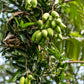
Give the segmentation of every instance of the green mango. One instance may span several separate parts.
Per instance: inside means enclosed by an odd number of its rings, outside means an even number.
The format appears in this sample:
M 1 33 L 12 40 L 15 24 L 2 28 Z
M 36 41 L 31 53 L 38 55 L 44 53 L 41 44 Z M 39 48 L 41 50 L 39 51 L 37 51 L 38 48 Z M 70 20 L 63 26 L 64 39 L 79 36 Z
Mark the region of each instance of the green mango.
M 45 26 L 45 28 L 49 28 L 50 26 L 50 22 L 51 21 L 47 20 Z
M 22 77 L 21 76 L 19 84 L 24 84 L 25 80 L 25 79 L 26 78 Z
M 52 11 L 51 14 L 52 16 L 58 18 L 59 16 L 59 15 L 56 11 Z
M 32 75 L 28 75 L 28 78 L 29 80 L 33 80 L 34 79 Z M 40 34 L 42 32 L 37 33 Z
M 42 20 L 46 21 L 49 17 L 49 13 L 44 13 L 42 17 Z
M 51 23 L 51 27 L 54 28 L 56 27 L 56 21 L 54 19 Z
M 35 8 L 36 8 L 37 4 L 37 0 L 31 0 L 32 7 Z
M 28 84 L 31 84 L 31 80 L 33 80 L 34 79 L 32 75 L 28 75 Z
M 37 43 L 41 40 L 42 36 L 42 32 L 38 32 L 36 35 L 36 43 Z
M 33 0 L 27 0 L 25 1 L 27 4 L 31 4 L 31 1 Z
M 59 26 L 62 22 L 62 21 L 59 17 L 57 20 L 56 18 L 56 22 Z
M 25 8 L 26 10 L 30 10 L 31 9 L 31 5 L 25 4 Z
M 53 17 L 50 15 L 48 20 L 51 21 L 53 20 Z
M 62 23 L 60 25 L 61 29 L 67 28 L 66 27 L 66 25 Z
M 26 10 L 30 10 L 32 5 L 31 4 L 31 0 L 26 0 L 25 3 L 25 8 Z
M 53 37 L 54 33 L 53 29 L 52 28 L 48 28 L 47 31 L 49 36 L 52 37 Z
M 62 39 L 62 35 L 60 34 L 58 34 L 58 38 L 61 39 Z
M 43 25 L 38 29 L 42 29 L 41 30 L 43 29 L 45 25 Z
M 41 32 L 39 31 L 41 30 L 37 30 L 37 31 L 33 33 L 31 40 L 34 41 L 35 41 L 37 33 Z
M 38 26 L 42 26 L 43 25 L 43 21 L 42 20 L 38 20 L 37 23 Z
M 55 34 L 55 38 L 59 37 L 57 36 L 59 35 Z
M 29 79 L 28 84 L 31 84 L 31 80 L 30 81 Z
M 56 29 L 57 32 L 60 33 L 61 33 L 61 30 L 59 26 L 57 26 Z
M 42 35 L 45 39 L 46 38 L 48 33 L 47 34 L 47 30 L 42 30 Z
M 26 76 L 25 83 L 23 84 L 28 84 L 28 78 Z

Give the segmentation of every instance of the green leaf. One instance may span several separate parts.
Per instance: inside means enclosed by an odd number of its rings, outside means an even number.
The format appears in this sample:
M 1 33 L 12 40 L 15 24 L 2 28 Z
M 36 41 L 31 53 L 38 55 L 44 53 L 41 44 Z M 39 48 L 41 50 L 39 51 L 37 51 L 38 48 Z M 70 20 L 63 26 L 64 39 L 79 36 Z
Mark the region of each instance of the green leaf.
M 82 50 L 81 61 L 84 61 L 84 41 L 83 39 L 81 43 L 82 47 L 82 49 L 81 52 Z
M 14 33 L 14 27 L 11 26 L 9 22 L 7 26 L 7 27 L 10 33 L 11 32 L 13 35 Z
M 12 82 L 16 81 L 19 74 L 18 72 L 17 74 L 14 74 L 16 75 L 12 78 L 11 82 Z
M 19 54 L 24 56 L 25 58 L 27 56 L 26 52 L 22 50 L 18 49 L 15 49 L 15 54 L 16 52 L 19 56 Z
M 72 38 L 74 39 L 70 39 L 66 41 L 67 45 L 66 51 L 68 51 L 66 53 L 67 57 L 71 58 L 75 61 L 79 60 L 80 52 L 80 42 L 76 39 Z
M 27 42 L 27 39 L 25 35 L 21 33 L 20 36 L 21 40 L 25 43 Z
M 23 25 L 19 25 L 23 28 L 25 28 L 34 24 L 34 22 L 30 22 L 28 23 L 24 23 Z
M 26 18 L 27 18 L 29 22 L 33 22 L 32 21 L 27 15 Z
M 2 12 L 3 6 L 3 2 L 0 2 L 0 14 Z
M 21 27 L 24 23 L 23 20 L 21 20 L 20 25 Z
M 83 36 L 79 34 L 79 32 L 74 31 L 73 33 L 71 30 L 70 35 L 70 36 L 77 37 L 81 37 Z
M 19 25 L 19 23 L 17 18 L 13 15 L 12 15 L 15 20 L 17 24 L 18 27 Z
M 6 70 L 7 73 L 13 75 L 14 73 L 10 70 Z
M 15 82 L 21 75 L 19 70 L 16 71 L 18 72 L 13 73 L 13 77 L 12 78 L 7 81 L 9 82 Z
M 19 67 L 25 68 L 25 65 L 20 63 L 17 64 L 18 66 Z

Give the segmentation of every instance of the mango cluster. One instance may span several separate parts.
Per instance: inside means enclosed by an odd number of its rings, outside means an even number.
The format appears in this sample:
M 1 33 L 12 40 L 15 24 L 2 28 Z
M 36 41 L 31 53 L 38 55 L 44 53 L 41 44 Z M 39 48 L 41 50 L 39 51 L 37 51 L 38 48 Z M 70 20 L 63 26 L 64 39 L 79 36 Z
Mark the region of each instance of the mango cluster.
M 33 77 L 32 75 L 27 75 L 29 76 L 25 78 L 24 76 L 21 77 L 19 83 L 20 84 L 31 84 L 31 79 L 32 81 Z
M 31 8 L 36 8 L 37 4 L 37 0 L 25 0 L 25 9 L 27 10 L 31 10 Z
M 52 11 L 51 14 L 51 15 L 48 13 L 44 13 L 42 16 L 42 20 L 38 20 L 36 24 L 38 28 L 38 30 L 34 32 L 34 34 L 32 36 L 32 41 L 37 43 L 41 41 L 43 37 L 44 38 L 50 37 L 49 38 L 54 36 L 60 39 L 62 39 L 62 30 L 67 27 L 63 24 L 61 19 L 59 15 L 56 11 Z

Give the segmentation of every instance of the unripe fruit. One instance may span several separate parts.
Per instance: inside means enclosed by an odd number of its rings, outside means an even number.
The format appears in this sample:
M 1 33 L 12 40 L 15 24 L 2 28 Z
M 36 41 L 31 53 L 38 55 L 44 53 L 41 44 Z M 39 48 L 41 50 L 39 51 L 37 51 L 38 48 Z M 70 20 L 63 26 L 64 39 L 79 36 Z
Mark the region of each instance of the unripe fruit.
M 32 0 L 26 0 L 27 5 L 28 4 L 32 4 L 31 3 Z
M 42 26 L 43 25 L 43 21 L 42 20 L 38 20 L 37 23 L 38 26 Z
M 48 18 L 49 16 L 49 13 L 44 13 L 42 17 L 42 18 L 45 22 Z
M 52 11 L 51 14 L 52 16 L 58 18 L 59 16 L 59 15 L 56 11 Z
M 55 38 L 57 38 L 57 36 L 59 35 L 55 34 Z
M 50 22 L 51 21 L 47 20 L 45 26 L 45 28 L 49 28 L 50 26 Z
M 28 79 L 31 80 L 33 79 L 33 76 L 32 75 L 28 75 Z
M 36 8 L 37 4 L 37 0 L 31 0 L 32 7 L 35 8 Z
M 61 39 L 62 39 L 62 35 L 60 34 L 58 34 L 58 38 Z
M 31 40 L 34 41 L 35 41 L 37 33 L 41 32 L 39 31 L 41 30 L 37 30 L 37 31 L 33 33 Z
M 54 19 L 51 23 L 52 28 L 55 28 L 56 24 L 56 21 Z
M 59 18 L 55 20 L 57 21 L 56 22 L 57 24 L 61 24 L 62 22 L 60 18 Z
M 49 36 L 52 37 L 53 37 L 54 33 L 53 29 L 52 28 L 48 28 L 47 31 Z
M 53 17 L 50 15 L 48 20 L 51 21 L 53 20 Z
M 28 84 L 28 77 L 27 79 L 26 77 L 25 82 L 24 84 Z
M 21 76 L 19 84 L 24 84 L 25 79 L 26 78 L 22 77 Z
M 31 4 L 31 0 L 26 0 L 25 3 L 25 8 L 26 10 L 30 10 L 32 5 Z
M 61 29 L 67 28 L 66 27 L 66 25 L 62 23 L 60 25 Z
M 25 4 L 25 8 L 26 10 L 30 10 L 31 9 L 31 5 L 29 4 Z
M 42 29 L 44 28 L 44 25 L 43 25 L 39 28 Z
M 25 7 L 26 10 L 30 10 L 31 9 L 31 5 L 26 4 Z
M 47 30 L 42 30 L 42 35 L 45 39 L 46 38 L 48 33 L 47 34 Z
M 61 30 L 59 26 L 57 26 L 56 29 L 57 32 L 60 33 L 61 33 Z
M 41 40 L 42 36 L 42 33 L 40 32 L 39 31 L 36 35 L 36 43 L 37 43 Z
M 28 84 L 31 84 L 31 80 L 30 81 L 29 79 Z

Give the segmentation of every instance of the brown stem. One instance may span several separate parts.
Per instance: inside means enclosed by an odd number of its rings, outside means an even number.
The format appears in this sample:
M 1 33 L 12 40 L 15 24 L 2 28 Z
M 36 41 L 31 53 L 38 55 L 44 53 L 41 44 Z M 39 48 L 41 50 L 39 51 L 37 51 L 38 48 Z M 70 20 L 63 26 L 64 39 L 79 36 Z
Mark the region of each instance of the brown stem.
M 67 62 L 68 64 L 73 63 L 84 63 L 84 61 L 71 61 Z
M 76 1 L 74 0 L 63 0 L 62 3 L 66 3 L 72 1 Z
M 43 8 L 42 10 L 42 16 L 43 14 Z
M 63 64 L 68 63 L 66 64 L 77 63 L 84 63 L 84 61 L 71 61 L 67 62 L 63 63 Z M 61 62 L 56 62 L 59 63 Z
M 38 76 L 37 78 L 37 84 L 38 82 Z
M 39 51 L 43 50 L 42 49 L 40 45 L 38 45 L 38 46 Z
M 26 57 L 26 74 L 28 78 L 27 66 L 27 55 Z
M 54 0 L 52 0 L 52 12 L 54 9 Z
M 51 69 L 51 57 L 49 57 L 49 66 Z

